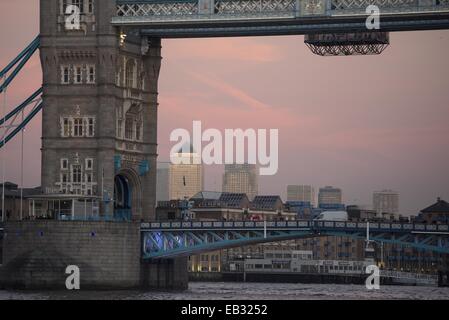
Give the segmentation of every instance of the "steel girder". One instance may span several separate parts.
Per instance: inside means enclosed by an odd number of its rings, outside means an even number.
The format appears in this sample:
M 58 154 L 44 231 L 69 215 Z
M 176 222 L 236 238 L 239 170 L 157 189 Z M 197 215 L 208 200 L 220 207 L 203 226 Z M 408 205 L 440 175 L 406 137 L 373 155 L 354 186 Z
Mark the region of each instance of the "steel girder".
M 197 230 L 181 231 L 144 231 L 142 235 L 143 243 L 143 259 L 165 258 L 185 256 L 211 251 L 254 244 L 309 237 L 312 236 L 311 230 L 268 230 L 265 238 L 264 230 L 259 229 L 257 230 L 233 230 L 201 231 Z
M 297 221 L 295 222 L 267 222 L 269 226 L 262 227 L 260 222 L 190 222 L 152 223 L 143 225 L 141 229 L 143 242 L 142 253 L 144 259 L 166 258 L 191 255 L 216 250 L 268 242 L 326 236 L 345 237 L 357 239 L 366 239 L 366 223 L 340 222 L 317 222 Z M 375 229 L 369 231 L 369 239 L 375 242 L 392 244 L 405 247 L 411 247 L 426 251 L 431 251 L 444 254 L 449 254 L 449 233 L 446 225 L 431 225 L 388 223 L 372 223 Z
M 373 30 L 385 32 L 393 31 L 445 29 L 449 28 L 449 0 L 439 0 L 432 2 L 420 0 L 287 0 L 157 0 L 150 1 L 136 0 L 117 0 L 117 9 L 116 14 L 112 19 L 112 24 L 127 29 L 138 29 L 141 35 L 152 37 L 171 38 L 238 36 L 256 36 L 325 33 L 336 33 L 366 32 L 367 9 L 369 5 L 375 5 L 379 8 L 380 20 L 380 30 Z M 367 51 L 380 50 L 379 45 Z M 367 48 L 358 48 L 364 52 Z
M 314 54 L 325 56 L 365 55 L 381 54 L 389 44 L 389 34 L 385 32 L 362 32 L 358 33 L 347 33 L 315 34 L 305 35 L 304 42 Z
M 406 247 L 412 247 L 420 250 L 437 252 L 438 253 L 449 254 L 449 235 L 436 233 L 434 234 L 406 234 L 399 237 L 392 233 L 379 233 L 375 232 L 370 234 L 370 240 L 379 243 L 386 243 Z M 321 233 L 321 235 L 332 236 L 347 237 L 357 239 L 366 239 L 366 234 L 347 232 L 339 232 L 327 231 Z

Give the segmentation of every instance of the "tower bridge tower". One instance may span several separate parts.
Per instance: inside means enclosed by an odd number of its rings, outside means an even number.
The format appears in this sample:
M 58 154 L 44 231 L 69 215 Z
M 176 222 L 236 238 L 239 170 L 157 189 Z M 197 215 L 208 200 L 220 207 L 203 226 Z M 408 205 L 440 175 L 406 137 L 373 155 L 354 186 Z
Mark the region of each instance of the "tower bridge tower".
M 116 11 L 115 1 L 103 0 L 40 0 L 41 61 L 43 73 L 43 98 L 45 107 L 43 111 L 42 156 L 42 184 L 44 192 L 48 194 L 65 193 L 98 196 L 101 200 L 100 214 L 124 214 L 136 221 L 154 219 L 157 146 L 157 104 L 158 81 L 161 64 L 161 40 L 144 38 L 137 35 L 122 36 L 120 29 L 111 25 L 111 20 Z

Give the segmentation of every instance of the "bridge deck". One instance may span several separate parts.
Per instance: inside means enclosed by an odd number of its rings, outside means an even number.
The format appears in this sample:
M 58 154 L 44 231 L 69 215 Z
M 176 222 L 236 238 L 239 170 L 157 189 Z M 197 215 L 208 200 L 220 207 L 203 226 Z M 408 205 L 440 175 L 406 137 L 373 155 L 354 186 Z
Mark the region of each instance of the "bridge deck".
M 269 221 L 265 222 L 243 221 L 189 221 L 157 222 L 145 223 L 141 225 L 143 244 L 143 255 L 145 259 L 162 258 L 190 255 L 209 251 L 260 243 L 321 236 L 340 236 L 358 239 L 365 239 L 367 235 L 367 222 L 335 221 L 303 221 Z M 369 237 L 371 241 L 389 243 L 404 246 L 411 246 L 423 250 L 428 250 L 443 253 L 449 253 L 449 225 L 437 224 L 401 223 L 379 223 L 369 223 Z
M 180 230 L 184 231 L 199 230 L 262 230 L 266 227 L 269 230 L 301 230 L 314 228 L 318 230 L 332 229 L 339 230 L 356 230 L 365 232 L 367 229 L 367 222 L 335 221 L 312 221 L 299 220 L 295 221 L 203 221 L 189 221 L 153 222 L 141 224 L 141 231 L 169 231 Z M 383 231 L 403 233 L 434 233 L 449 234 L 449 225 L 443 224 L 402 223 L 396 222 L 384 222 L 380 223 L 376 222 L 369 222 L 369 230 L 373 232 L 378 231 Z

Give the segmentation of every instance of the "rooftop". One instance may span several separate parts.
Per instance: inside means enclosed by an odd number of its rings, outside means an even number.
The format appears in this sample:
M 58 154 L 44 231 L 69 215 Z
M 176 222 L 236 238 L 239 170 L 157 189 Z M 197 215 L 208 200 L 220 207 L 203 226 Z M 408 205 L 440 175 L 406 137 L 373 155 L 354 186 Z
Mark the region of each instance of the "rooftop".
M 23 196 L 25 197 L 38 194 L 41 194 L 42 192 L 40 187 L 30 188 L 22 188 L 24 189 L 19 188 L 17 184 L 10 182 L 5 182 L 4 186 L 5 188 L 5 197 L 16 197 L 16 198 L 21 196 L 21 190 L 23 190 Z M 0 183 L 0 195 L 2 195 L 3 191 L 3 183 Z
M 437 202 L 430 206 L 420 211 L 423 213 L 449 213 L 449 203 L 439 198 L 437 198 Z
M 209 191 L 201 191 L 194 195 L 190 200 L 200 203 L 201 202 L 204 206 L 207 202 L 208 206 L 222 206 L 236 208 L 240 208 L 243 202 L 248 199 L 247 195 L 243 193 L 232 193 Z
M 219 200 L 222 193 L 221 192 L 211 191 L 202 191 L 200 192 L 199 192 L 193 196 L 192 196 L 190 200 Z
M 273 196 L 256 196 L 253 201 L 252 204 L 252 208 L 255 209 L 261 209 L 276 210 L 277 208 L 276 206 L 279 202 L 282 203 L 282 199 L 277 195 Z

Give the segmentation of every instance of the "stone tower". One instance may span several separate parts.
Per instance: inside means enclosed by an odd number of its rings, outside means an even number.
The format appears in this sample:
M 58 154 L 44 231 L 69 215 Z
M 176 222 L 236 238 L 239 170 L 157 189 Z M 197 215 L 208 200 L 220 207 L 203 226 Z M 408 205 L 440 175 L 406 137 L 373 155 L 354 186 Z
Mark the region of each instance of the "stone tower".
M 41 59 L 43 74 L 43 92 L 42 185 L 44 192 L 50 194 L 65 193 L 97 196 L 101 204 L 99 213 L 104 215 L 121 214 L 131 215 L 134 221 L 154 219 L 157 146 L 157 88 L 161 62 L 160 39 L 143 38 L 136 34 L 124 35 L 123 31 L 111 25 L 111 20 L 116 10 L 115 0 L 40 0 L 40 11 Z

